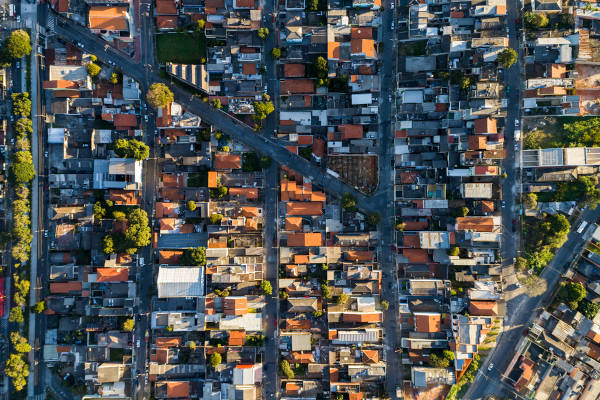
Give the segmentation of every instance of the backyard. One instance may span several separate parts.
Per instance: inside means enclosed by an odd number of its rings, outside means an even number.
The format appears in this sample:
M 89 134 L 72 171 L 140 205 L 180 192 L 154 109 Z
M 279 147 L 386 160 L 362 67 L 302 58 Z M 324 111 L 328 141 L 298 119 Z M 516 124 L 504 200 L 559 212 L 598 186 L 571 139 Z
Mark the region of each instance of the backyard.
M 200 64 L 206 62 L 206 42 L 204 34 L 199 32 L 191 33 L 174 33 L 160 34 L 156 36 L 158 57 L 161 63 L 169 62 L 187 64 Z
M 542 118 L 529 118 L 524 121 L 524 130 L 523 149 L 537 149 L 563 147 L 595 147 L 600 146 L 600 118 L 596 117 L 546 117 Z

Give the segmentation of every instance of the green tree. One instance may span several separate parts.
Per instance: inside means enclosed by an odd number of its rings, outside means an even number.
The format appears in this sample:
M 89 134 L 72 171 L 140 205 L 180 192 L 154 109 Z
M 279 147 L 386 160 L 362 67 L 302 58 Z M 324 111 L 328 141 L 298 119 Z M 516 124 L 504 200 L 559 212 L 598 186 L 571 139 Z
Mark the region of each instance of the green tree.
M 444 358 L 449 360 L 450 361 L 454 361 L 455 357 L 455 353 L 450 350 L 444 350 L 443 349 L 442 354 Z
M 132 332 L 134 328 L 135 324 L 135 323 L 134 319 L 130 318 L 123 322 L 122 329 L 124 331 L 128 332 Z
M 344 293 L 342 293 L 338 296 L 337 297 L 337 304 L 343 305 L 341 304 L 346 304 L 349 298 L 348 294 Z
M 111 72 L 110 83 L 115 85 L 118 84 L 119 80 L 119 75 L 115 72 L 113 72 L 112 74 Z
M 378 213 L 372 213 L 368 215 L 366 219 L 367 224 L 374 227 L 378 225 L 381 221 L 381 215 Z
M 15 123 L 15 131 L 18 137 L 25 137 L 29 135 L 33 132 L 32 122 L 31 119 L 22 117 L 22 118 L 17 119 Z
M 115 144 L 114 150 L 117 156 L 124 158 L 134 158 L 139 161 L 149 158 L 149 147 L 144 143 L 138 140 L 134 139 L 129 140 L 123 139 L 118 139 Z
M 517 257 L 515 261 L 515 267 L 519 272 L 523 272 L 526 270 L 527 266 L 527 261 L 525 258 L 521 257 Z
M 600 305 L 591 302 L 585 299 L 583 299 L 579 302 L 578 306 L 577 311 L 581 312 L 585 317 L 591 320 L 593 320 L 596 315 L 600 309 Z
M 215 352 L 210 355 L 209 360 L 210 365 L 214 368 L 219 365 L 220 365 L 222 361 L 222 357 L 220 353 Z
M 12 32 L 8 39 L 6 41 L 4 45 L 6 51 L 8 56 L 14 59 L 19 59 L 31 53 L 32 48 L 31 46 L 30 35 L 24 30 L 19 29 Z
M 113 237 L 109 234 L 103 238 L 103 251 L 105 255 L 109 255 L 115 253 Z
M 448 251 L 448 255 L 453 256 L 458 256 L 460 253 L 460 248 L 457 246 L 452 246 Z
M 186 249 L 183 254 L 180 260 L 181 265 L 188 266 L 202 266 L 206 265 L 206 251 L 205 247 L 195 247 L 197 248 Z
M 25 361 L 20 353 L 11 353 L 5 365 L 4 369 L 4 373 L 12 379 L 12 383 L 16 391 L 21 391 L 26 385 L 26 379 L 29 375 L 29 367 Z
M 35 171 L 32 160 L 30 152 L 20 151 L 15 153 L 13 157 L 13 162 L 10 167 L 11 178 L 13 182 L 18 183 L 28 183 L 32 181 L 35 176 Z
M 211 224 L 215 225 L 220 224 L 221 221 L 223 217 L 223 215 L 219 214 L 211 214 L 210 219 Z
M 295 375 L 288 361 L 283 359 L 280 363 L 280 370 L 282 374 L 283 375 L 288 379 L 293 379 Z
M 138 248 L 146 246 L 150 244 L 151 234 L 151 230 L 148 223 L 147 213 L 140 208 L 136 208 L 129 212 L 128 217 L 129 225 L 124 236 L 129 242 L 131 247 L 136 247 Z
M 345 193 L 342 197 L 342 199 L 341 204 L 343 209 L 349 211 L 355 211 L 357 210 L 356 205 L 356 201 L 355 197 L 351 194 L 349 193 Z
M 517 62 L 518 57 L 517 53 L 514 49 L 510 48 L 507 48 L 503 50 L 498 54 L 497 58 L 499 65 L 500 65 L 506 69 L 510 68 L 511 66 Z
M 448 360 L 442 356 L 441 356 L 434 352 L 430 355 L 430 359 L 429 362 L 432 367 L 437 368 L 448 368 L 450 363 L 449 364 L 449 360 Z
M 100 220 L 104 218 L 106 214 L 106 209 L 105 209 L 100 201 L 98 201 L 94 204 L 93 211 L 93 215 L 95 220 Z
M 205 20 L 201 19 L 198 19 L 197 22 L 196 29 L 198 32 L 202 32 L 204 30 L 205 26 Z
M 92 54 L 91 53 L 90 58 L 91 62 L 96 62 L 98 60 L 97 56 L 96 56 Z
M 383 310 L 388 310 L 389 306 L 389 302 L 386 300 L 382 300 L 381 302 L 381 306 Z
M 23 323 L 24 321 L 22 308 L 20 306 L 16 306 L 12 308 L 11 309 L 9 315 L 9 322 Z
M 212 102 L 213 107 L 218 108 L 216 109 L 221 109 L 222 107 L 222 106 L 221 102 L 219 98 L 215 98 Z
M 124 211 L 114 210 L 112 213 L 112 218 L 116 221 L 122 223 L 127 221 L 127 217 Z
M 187 209 L 192 212 L 196 210 L 197 208 L 196 202 L 195 202 L 191 200 L 187 202 Z
M 29 97 L 29 92 L 24 92 L 22 93 L 11 93 L 12 103 L 12 110 L 14 115 L 18 117 L 29 117 L 31 114 L 31 101 Z
M 264 27 L 258 29 L 258 35 L 260 39 L 264 40 L 268 37 L 269 33 L 270 33 L 268 28 Z
M 536 30 L 538 29 L 547 27 L 549 23 L 549 20 L 545 13 L 535 12 L 528 11 L 524 13 L 524 20 L 526 25 L 528 29 Z
M 260 285 L 261 292 L 265 295 L 272 295 L 273 290 L 270 282 L 266 280 L 263 280 Z
M 274 104 L 270 101 L 262 101 L 258 102 L 254 102 L 253 105 L 254 109 L 253 120 L 256 122 L 260 122 L 266 118 L 270 114 L 274 111 Z
M 28 343 L 27 339 L 21 336 L 19 332 L 15 331 L 14 331 L 10 333 L 10 335 L 11 341 L 15 350 L 19 353 L 28 353 L 30 352 L 32 348 L 30 344 Z
M 196 342 L 192 340 L 192 341 L 189 342 L 189 347 L 191 351 L 195 351 L 197 347 L 197 346 Z
M 29 139 L 26 137 L 18 137 L 15 143 L 15 149 L 18 151 L 30 151 L 31 147 Z
M 568 234 L 570 230 L 570 223 L 564 215 L 560 214 L 554 215 L 547 215 L 539 226 L 539 228 L 544 238 L 545 243 L 552 248 L 557 248 L 561 246 L 566 242 Z
M 168 104 L 174 101 L 174 96 L 172 92 L 165 84 L 161 83 L 153 83 L 150 87 L 147 93 L 146 97 L 148 102 L 152 107 L 157 108 L 164 108 Z
M 38 314 L 42 313 L 46 308 L 45 300 L 44 302 L 43 300 L 36 303 L 33 308 L 33 312 L 37 313 Z
M 463 217 L 467 216 L 470 210 L 466 207 L 463 206 L 463 207 L 453 209 L 452 211 L 452 215 L 455 217 Z
M 21 306 L 25 306 L 27 302 L 27 298 L 29 294 L 30 286 L 30 281 L 26 279 L 22 279 L 17 273 L 13 274 L 14 286 L 15 289 L 14 294 L 14 304 Z
M 537 194 L 533 193 L 527 193 L 523 198 L 523 204 L 526 208 L 533 209 L 537 208 Z
M 318 6 L 319 0 L 306 0 L 306 5 L 305 10 L 308 12 L 313 12 L 318 10 Z
M 86 68 L 88 75 L 93 78 L 95 77 L 101 72 L 102 68 L 98 65 L 92 62 L 91 62 L 87 64 Z
M 321 287 L 321 293 L 323 298 L 327 299 L 331 299 L 331 293 L 329 288 L 326 284 L 322 284 Z
M 274 47 L 273 49 L 272 47 L 271 54 L 272 58 L 277 59 L 279 59 L 281 56 L 281 49 Z
M 566 303 L 573 310 L 577 309 L 579 302 L 584 299 L 586 295 L 586 291 L 582 284 L 577 282 L 562 282 L 557 295 L 558 300 Z

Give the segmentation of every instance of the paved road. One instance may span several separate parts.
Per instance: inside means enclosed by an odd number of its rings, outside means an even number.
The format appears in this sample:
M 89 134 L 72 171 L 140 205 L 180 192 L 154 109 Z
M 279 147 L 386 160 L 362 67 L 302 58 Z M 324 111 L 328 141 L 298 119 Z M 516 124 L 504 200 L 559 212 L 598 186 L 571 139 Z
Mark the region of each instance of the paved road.
M 142 83 L 149 82 L 162 82 L 169 86 L 174 93 L 176 101 L 184 106 L 191 112 L 241 142 L 272 158 L 277 163 L 291 168 L 324 188 L 326 192 L 338 196 L 344 193 L 352 193 L 357 200 L 357 207 L 365 213 L 380 212 L 388 205 L 385 193 L 381 192 L 369 197 L 359 192 L 353 187 L 326 173 L 320 168 L 301 157 L 291 153 L 271 138 L 257 134 L 251 128 L 224 112 L 214 108 L 197 97 L 192 96 L 189 92 L 181 87 L 161 78 L 155 73 L 150 74 L 142 65 L 136 64 L 108 46 L 99 38 L 93 35 L 85 28 L 68 21 L 61 17 L 51 14 L 61 22 L 55 25 L 55 33 L 69 41 L 82 43 L 88 51 L 95 54 L 99 59 L 112 61 L 130 76 Z

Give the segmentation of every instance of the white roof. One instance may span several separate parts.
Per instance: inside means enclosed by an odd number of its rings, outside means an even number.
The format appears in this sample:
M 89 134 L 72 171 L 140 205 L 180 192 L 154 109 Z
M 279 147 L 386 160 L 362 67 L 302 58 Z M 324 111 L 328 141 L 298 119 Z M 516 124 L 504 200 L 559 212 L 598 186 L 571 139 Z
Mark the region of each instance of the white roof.
M 48 131 L 48 143 L 51 144 L 64 144 L 65 138 L 65 128 L 49 128 Z
M 352 94 L 351 99 L 352 106 L 353 105 L 363 105 L 372 104 L 372 94 L 370 93 L 364 93 L 362 94 Z
M 49 81 L 60 80 L 65 80 L 77 82 L 81 83 L 85 81 L 87 77 L 87 73 L 86 66 L 80 65 L 51 65 L 49 72 Z
M 184 297 L 199 297 L 204 295 L 204 267 L 160 267 L 159 270 L 157 282 L 159 298 Z
M 219 330 L 235 330 L 258 331 L 262 330 L 262 313 L 248 313 L 240 316 L 229 316 L 221 318 L 219 322 Z

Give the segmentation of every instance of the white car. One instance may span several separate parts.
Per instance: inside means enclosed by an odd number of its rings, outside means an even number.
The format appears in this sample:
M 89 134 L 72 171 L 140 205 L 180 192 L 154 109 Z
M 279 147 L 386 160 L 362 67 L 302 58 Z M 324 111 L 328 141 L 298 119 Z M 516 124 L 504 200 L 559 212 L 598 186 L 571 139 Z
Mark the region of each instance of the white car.
M 494 365 L 493 363 L 490 363 L 488 367 L 488 371 L 491 371 L 493 369 Z
M 148 115 L 145 115 L 144 118 L 147 123 L 148 121 Z
M 519 126 L 519 120 L 517 119 L 516 118 L 514 123 L 516 128 L 520 127 Z
M 138 338 L 136 342 L 136 347 L 139 348 L 140 346 L 140 341 Z

